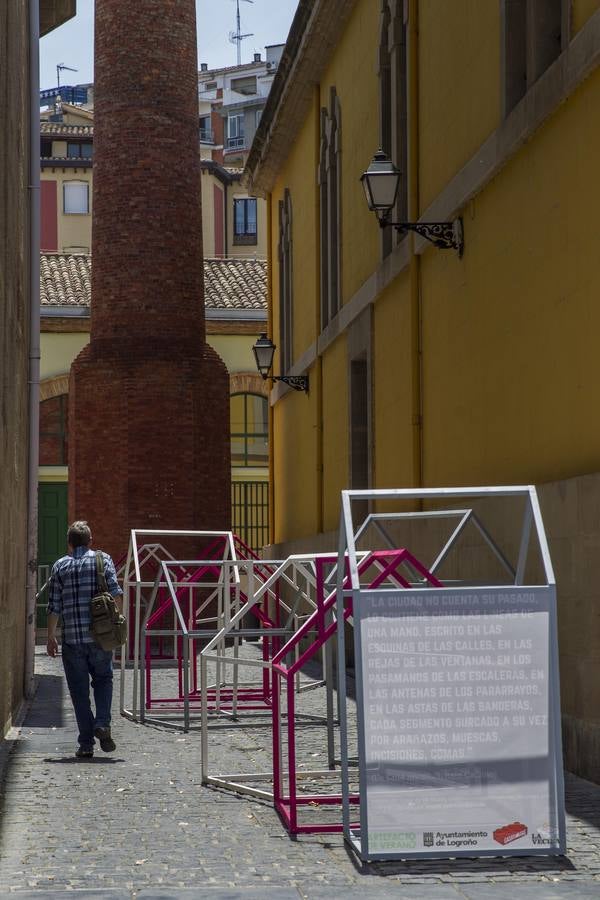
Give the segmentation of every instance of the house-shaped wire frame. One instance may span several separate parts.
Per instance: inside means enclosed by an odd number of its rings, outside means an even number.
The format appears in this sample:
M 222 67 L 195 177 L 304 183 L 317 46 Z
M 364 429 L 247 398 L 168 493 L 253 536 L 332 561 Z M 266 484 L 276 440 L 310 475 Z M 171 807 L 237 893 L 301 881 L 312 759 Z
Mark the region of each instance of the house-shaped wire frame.
M 219 727 L 217 720 L 226 728 L 243 719 L 246 727 L 252 724 L 248 718 L 271 717 L 271 684 L 267 667 L 281 637 L 290 634 L 309 613 L 298 608 L 301 603 L 313 609 L 314 574 L 312 565 L 295 564 L 282 571 L 281 563 L 269 560 L 213 559 L 204 560 L 163 560 L 156 575 L 140 631 L 140 722 L 188 730 L 196 727 Z M 174 668 L 177 672 L 177 686 L 172 679 L 155 691 L 153 683 L 155 661 L 150 652 L 151 642 L 167 637 L 174 646 Z M 199 650 L 214 647 L 214 683 L 209 683 L 207 669 L 198 666 Z M 263 668 L 259 681 L 239 681 L 240 663 L 250 666 Z M 198 721 L 202 701 L 207 705 L 207 722 L 203 726 Z M 242 653 L 249 646 L 262 651 L 245 659 Z M 292 604 L 281 597 L 282 585 L 292 594 Z M 174 622 L 164 622 L 165 612 L 174 614 Z M 300 693 L 307 687 L 297 682 L 297 689 Z M 247 622 L 249 610 L 255 622 Z M 244 639 L 254 642 L 244 645 Z
M 137 722 L 139 718 L 140 637 L 141 625 L 151 592 L 155 589 L 156 573 L 161 570 L 162 561 L 173 561 L 174 557 L 172 550 L 166 549 L 166 545 L 175 545 L 179 540 L 193 541 L 213 547 L 215 559 L 236 559 L 234 535 L 229 531 L 132 529 L 123 574 L 124 612 L 128 619 L 128 646 L 132 653 L 121 653 L 120 704 L 120 714 Z M 128 657 L 133 660 L 131 702 L 128 707 L 126 698 Z M 160 587 L 166 591 L 169 587 L 164 580 Z
M 255 635 L 241 625 L 250 612 L 258 614 L 260 627 L 258 634 L 264 642 L 262 655 L 233 655 L 226 662 L 235 668 L 262 669 L 267 676 L 270 691 L 269 702 L 273 704 L 272 658 L 296 634 L 311 631 L 307 624 L 312 621 L 318 608 L 318 565 L 320 560 L 332 559 L 331 554 L 295 554 L 282 561 L 238 561 L 238 568 L 247 587 L 244 602 L 209 642 L 201 650 L 201 685 L 208 682 L 207 666 L 223 660 L 222 654 L 225 640 Z M 202 774 L 203 784 L 269 800 L 273 800 L 273 791 L 268 787 L 256 787 L 256 782 L 266 784 L 273 780 L 273 772 L 251 773 L 213 773 L 209 772 L 209 728 L 210 696 L 201 690 Z M 311 679 L 303 684 L 300 680 L 300 666 L 296 666 L 290 682 L 292 690 L 296 695 L 324 684 L 327 698 L 325 716 L 310 714 L 296 717 L 312 723 L 326 724 L 330 734 L 333 711 L 333 670 L 326 646 L 317 648 L 321 656 L 323 679 Z M 254 572 L 265 565 L 270 571 L 257 583 Z M 315 778 L 327 773 L 312 770 L 303 773 L 303 777 Z M 301 657 L 300 644 L 295 643 L 292 650 L 296 661 Z M 270 727 L 275 713 L 270 709 Z M 330 745 L 329 752 L 330 758 L 334 755 Z
M 348 703 L 345 666 L 338 666 L 344 833 L 347 844 L 362 861 L 435 857 L 561 854 L 565 852 L 564 794 L 561 745 L 555 579 L 536 491 L 534 486 L 342 491 L 338 560 L 347 560 L 347 581 L 337 565 L 337 617 L 340 621 L 351 603 L 353 614 L 356 691 L 357 747 L 349 748 Z M 433 719 L 442 751 L 422 750 L 431 736 L 419 718 L 401 717 L 400 706 L 387 703 L 393 676 L 372 675 L 394 665 L 399 672 L 408 664 L 412 681 L 428 684 L 428 697 L 455 697 L 447 685 L 443 695 L 435 685 L 447 684 L 444 668 L 451 666 L 474 697 L 491 694 L 496 679 L 519 687 L 519 696 L 533 696 L 522 705 L 530 714 L 498 717 L 498 731 L 481 732 L 499 743 L 496 748 L 476 746 L 469 763 L 450 762 L 450 752 L 458 754 L 466 738 L 463 723 L 480 720 L 458 716 L 456 700 L 446 701 L 446 716 Z M 417 580 L 410 591 L 366 590 L 360 583 L 358 548 L 367 528 L 373 528 L 393 546 L 397 538 L 391 536 L 399 522 L 431 527 L 437 539 L 440 519 L 459 521 L 433 551 L 431 560 L 420 558 L 444 583 L 433 592 Z M 453 553 L 458 555 L 461 537 L 469 523 L 476 529 L 481 544 L 503 573 L 502 583 L 484 578 L 446 581 L 438 572 Z M 494 652 L 467 655 L 456 651 L 460 643 L 415 642 L 409 651 L 391 636 L 400 634 L 451 633 L 457 622 L 474 633 L 482 621 L 492 633 L 531 635 L 523 641 L 501 640 L 480 642 Z M 497 511 L 506 498 L 520 506 L 512 524 L 499 512 L 493 523 L 502 522 L 503 535 L 510 531 L 513 560 L 495 536 L 495 528 L 484 524 L 476 508 Z M 352 822 L 349 763 L 357 755 L 359 771 L 360 819 Z M 533 654 L 498 654 L 496 649 L 508 644 L 533 648 Z M 345 629 L 338 629 L 338 659 L 346 659 Z M 375 510 L 363 521 L 365 503 Z M 544 668 L 533 668 L 531 661 L 544 659 Z M 485 702 L 469 702 L 469 709 L 487 706 Z M 372 634 L 384 635 L 381 644 L 369 639 Z M 531 740 L 531 756 L 523 751 L 525 741 Z M 412 746 L 419 750 L 394 750 L 395 745 Z M 394 696 L 403 696 L 404 687 L 395 688 Z M 536 565 L 531 565 L 532 551 L 537 550 Z M 528 822 L 519 810 L 532 812 Z M 384 688 L 374 688 L 377 677 Z

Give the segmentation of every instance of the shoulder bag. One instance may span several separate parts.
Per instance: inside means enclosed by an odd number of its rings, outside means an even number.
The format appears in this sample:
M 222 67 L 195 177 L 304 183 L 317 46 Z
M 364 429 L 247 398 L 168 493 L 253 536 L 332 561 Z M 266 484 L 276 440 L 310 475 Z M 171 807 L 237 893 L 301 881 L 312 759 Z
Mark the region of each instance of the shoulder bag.
M 96 551 L 96 571 L 100 593 L 93 597 L 91 601 L 91 626 L 90 630 L 97 644 L 105 651 L 113 650 L 123 645 L 127 639 L 127 621 L 119 612 L 115 600 L 108 591 L 105 575 L 104 564 L 104 559 L 101 551 Z

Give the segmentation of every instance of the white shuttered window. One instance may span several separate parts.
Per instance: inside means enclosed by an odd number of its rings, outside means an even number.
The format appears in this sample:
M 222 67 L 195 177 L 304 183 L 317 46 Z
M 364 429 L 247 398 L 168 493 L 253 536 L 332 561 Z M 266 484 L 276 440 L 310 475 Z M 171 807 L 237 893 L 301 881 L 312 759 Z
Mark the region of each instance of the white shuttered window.
M 85 182 L 79 182 L 73 181 L 71 182 L 65 182 L 63 186 L 64 192 L 64 214 L 89 214 L 89 185 Z

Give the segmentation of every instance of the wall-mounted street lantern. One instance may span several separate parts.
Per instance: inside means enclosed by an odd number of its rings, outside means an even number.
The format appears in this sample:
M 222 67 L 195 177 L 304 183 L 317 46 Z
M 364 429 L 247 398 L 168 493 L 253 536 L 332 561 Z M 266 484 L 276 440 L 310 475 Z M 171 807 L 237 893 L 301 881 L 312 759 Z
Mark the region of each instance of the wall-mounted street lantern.
M 268 338 L 266 333 L 262 333 L 252 348 L 255 357 L 257 368 L 263 379 L 265 380 L 269 378 L 274 382 L 280 381 L 286 384 L 295 390 L 308 392 L 309 386 L 309 381 L 308 376 L 288 376 L 284 375 L 276 376 L 270 374 L 273 362 L 274 353 L 276 349 L 276 345 Z
M 455 249 L 461 258 L 464 248 L 462 221 L 459 217 L 452 222 L 417 223 L 389 221 L 389 217 L 397 198 L 401 174 L 383 150 L 379 150 L 372 159 L 368 168 L 361 177 L 369 209 L 376 213 L 381 228 L 391 226 L 400 231 L 414 231 L 440 249 Z

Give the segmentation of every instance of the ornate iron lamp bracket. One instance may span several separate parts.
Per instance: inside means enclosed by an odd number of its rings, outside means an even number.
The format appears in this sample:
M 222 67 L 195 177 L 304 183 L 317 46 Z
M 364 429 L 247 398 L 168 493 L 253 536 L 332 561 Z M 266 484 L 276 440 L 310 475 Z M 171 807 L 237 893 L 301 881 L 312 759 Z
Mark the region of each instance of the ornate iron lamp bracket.
M 303 391 L 308 392 L 309 386 L 309 381 L 308 376 L 269 376 L 273 382 L 280 381 L 297 391 Z
M 458 218 L 451 222 L 416 223 L 402 222 L 391 222 L 382 217 L 380 223 L 381 227 L 391 226 L 400 232 L 413 231 L 440 249 L 455 249 L 461 258 L 464 251 L 464 243 L 462 219 Z

